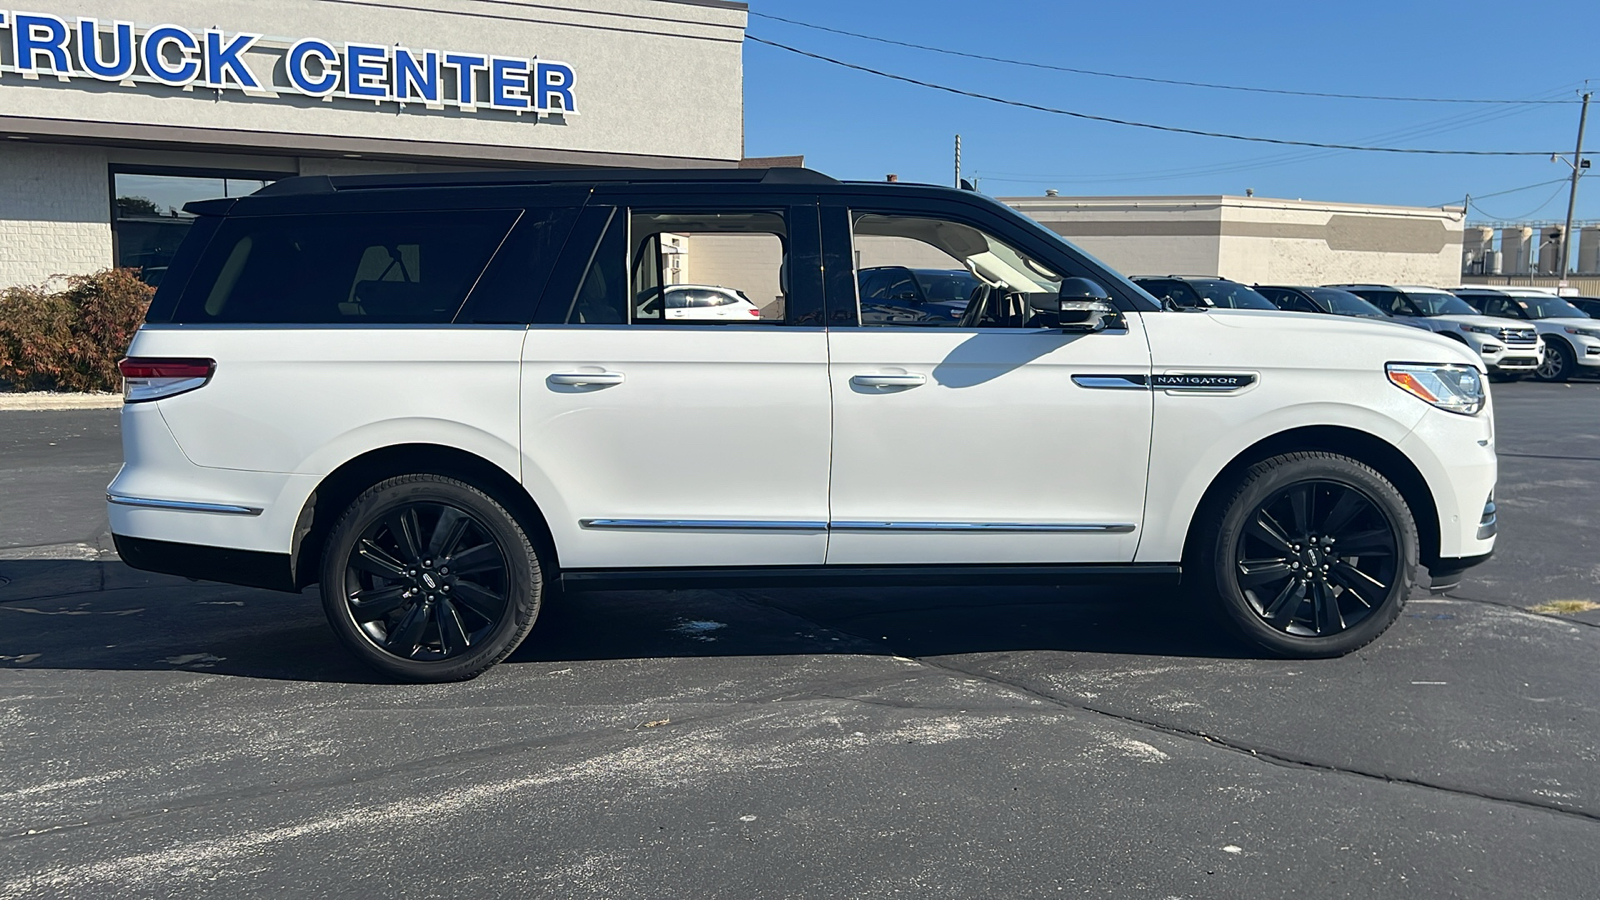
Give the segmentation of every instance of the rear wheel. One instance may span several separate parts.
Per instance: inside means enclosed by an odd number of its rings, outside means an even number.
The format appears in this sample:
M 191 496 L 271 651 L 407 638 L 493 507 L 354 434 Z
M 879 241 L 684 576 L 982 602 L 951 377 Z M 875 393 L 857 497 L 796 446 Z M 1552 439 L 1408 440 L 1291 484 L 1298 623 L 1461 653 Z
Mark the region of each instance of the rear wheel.
M 1223 618 L 1242 637 L 1278 656 L 1305 658 L 1340 656 L 1369 643 L 1385 631 L 1399 615 L 1414 583 L 1418 542 L 1414 518 L 1399 491 L 1378 472 L 1351 458 L 1323 452 L 1301 452 L 1275 457 L 1252 466 L 1216 514 L 1206 567 Z
M 542 576 L 536 552 L 515 518 L 489 495 L 465 483 L 438 475 L 408 475 L 382 481 L 357 498 L 334 527 L 325 553 L 321 583 L 325 612 L 339 639 L 365 663 L 394 678 L 418 682 L 447 682 L 473 678 L 512 653 L 530 631 L 541 604 Z
M 1576 363 L 1573 353 L 1562 340 L 1543 339 L 1545 354 L 1537 369 L 1537 376 L 1540 380 L 1556 382 L 1566 381 L 1573 373 Z

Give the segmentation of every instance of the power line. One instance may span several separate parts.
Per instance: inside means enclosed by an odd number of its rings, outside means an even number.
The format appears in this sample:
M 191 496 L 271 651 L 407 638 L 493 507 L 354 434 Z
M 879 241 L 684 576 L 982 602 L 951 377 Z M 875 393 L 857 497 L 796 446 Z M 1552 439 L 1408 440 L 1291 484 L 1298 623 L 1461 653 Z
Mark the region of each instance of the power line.
M 1526 213 L 1510 217 L 1501 217 L 1495 216 L 1483 210 L 1475 203 L 1476 197 L 1468 201 L 1471 207 L 1490 219 L 1496 221 L 1512 221 L 1526 219 L 1545 208 L 1559 196 L 1564 187 L 1559 187 L 1545 201 Z M 1559 180 L 1564 182 L 1568 180 L 1564 178 Z
M 1431 155 L 1499 157 L 1510 156 L 1549 156 L 1553 151 L 1483 151 L 1380 147 L 1303 141 L 1216 132 L 1119 119 L 1046 106 L 979 93 L 883 71 L 803 50 L 746 33 L 748 40 L 849 69 L 938 91 L 1004 105 L 1092 121 L 1164 132 L 1251 142 L 1322 149 Z
M 941 54 L 1031 68 L 1097 77 L 1190 87 L 1256 93 L 1319 98 L 1403 102 L 1466 104 L 1572 104 L 1577 100 L 1554 100 L 1476 99 L 1377 95 L 1289 90 L 1161 78 L 1068 67 L 988 55 L 908 42 L 850 31 L 759 12 L 749 11 L 751 16 L 874 42 Z
M 1554 179 L 1540 182 L 1524 186 L 1471 197 L 1469 201 L 1484 199 L 1517 193 L 1557 183 L 1565 183 L 1569 180 L 1565 176 Z M 1452 200 L 1445 203 L 1434 204 L 1430 206 L 1445 207 Z

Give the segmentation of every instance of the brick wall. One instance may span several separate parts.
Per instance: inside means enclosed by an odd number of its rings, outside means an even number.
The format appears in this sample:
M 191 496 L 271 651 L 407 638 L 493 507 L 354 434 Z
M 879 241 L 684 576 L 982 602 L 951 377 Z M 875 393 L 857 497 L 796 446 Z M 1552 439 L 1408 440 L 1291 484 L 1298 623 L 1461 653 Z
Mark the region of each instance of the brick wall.
M 110 266 L 113 260 L 110 220 L 109 177 L 105 150 L 99 148 L 0 141 L 0 287 L 37 283 L 58 274 L 83 274 Z

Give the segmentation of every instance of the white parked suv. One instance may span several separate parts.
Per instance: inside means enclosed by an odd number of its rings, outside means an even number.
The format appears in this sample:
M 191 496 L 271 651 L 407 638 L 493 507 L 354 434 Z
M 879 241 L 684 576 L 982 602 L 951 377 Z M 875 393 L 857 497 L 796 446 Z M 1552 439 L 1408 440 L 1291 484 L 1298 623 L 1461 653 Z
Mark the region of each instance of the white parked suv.
M 1533 327 L 1485 316 L 1453 293 L 1438 288 L 1410 285 L 1347 284 L 1330 285 L 1356 294 L 1389 313 L 1396 321 L 1432 331 L 1466 344 L 1479 354 L 1490 374 L 1513 377 L 1535 373 L 1544 360 L 1545 349 Z
M 1537 374 L 1543 381 L 1564 381 L 1578 373 L 1600 374 L 1600 322 L 1588 316 L 1585 312 L 1550 292 L 1527 288 L 1502 287 L 1498 288 L 1462 287 L 1453 291 L 1473 307 L 1494 318 L 1515 320 L 1517 326 L 1536 329 L 1545 351 Z
M 1481 362 L 1464 344 L 1388 324 L 1277 311 L 1172 309 L 1014 210 L 971 192 L 916 185 L 842 183 L 806 169 L 700 171 L 578 171 L 286 179 L 247 197 L 190 203 L 195 218 L 123 363 L 125 464 L 108 489 L 110 521 L 122 559 L 137 568 L 290 591 L 317 583 L 331 627 L 352 653 L 395 678 L 438 682 L 472 677 L 507 656 L 530 632 L 547 591 L 741 585 L 1079 583 L 1117 578 L 1188 587 L 1241 635 L 1273 655 L 1338 656 L 1375 639 L 1399 616 L 1420 562 L 1440 588 L 1494 549 L 1496 460 L 1492 411 Z M 863 322 L 856 270 L 861 261 L 969 271 L 977 283 L 959 317 Z M 779 291 L 781 317 L 677 321 L 651 309 L 669 270 L 665 234 L 690 246 L 695 280 L 753 296 Z

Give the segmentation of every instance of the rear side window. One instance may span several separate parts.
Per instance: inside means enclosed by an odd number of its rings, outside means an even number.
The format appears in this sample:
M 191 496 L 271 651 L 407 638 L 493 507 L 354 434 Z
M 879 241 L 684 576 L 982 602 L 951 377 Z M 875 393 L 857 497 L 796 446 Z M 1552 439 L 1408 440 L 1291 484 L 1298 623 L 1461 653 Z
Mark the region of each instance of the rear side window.
M 172 321 L 187 324 L 438 324 L 451 322 L 473 286 L 519 216 L 514 210 L 303 215 L 229 218 L 223 221 L 187 286 Z

